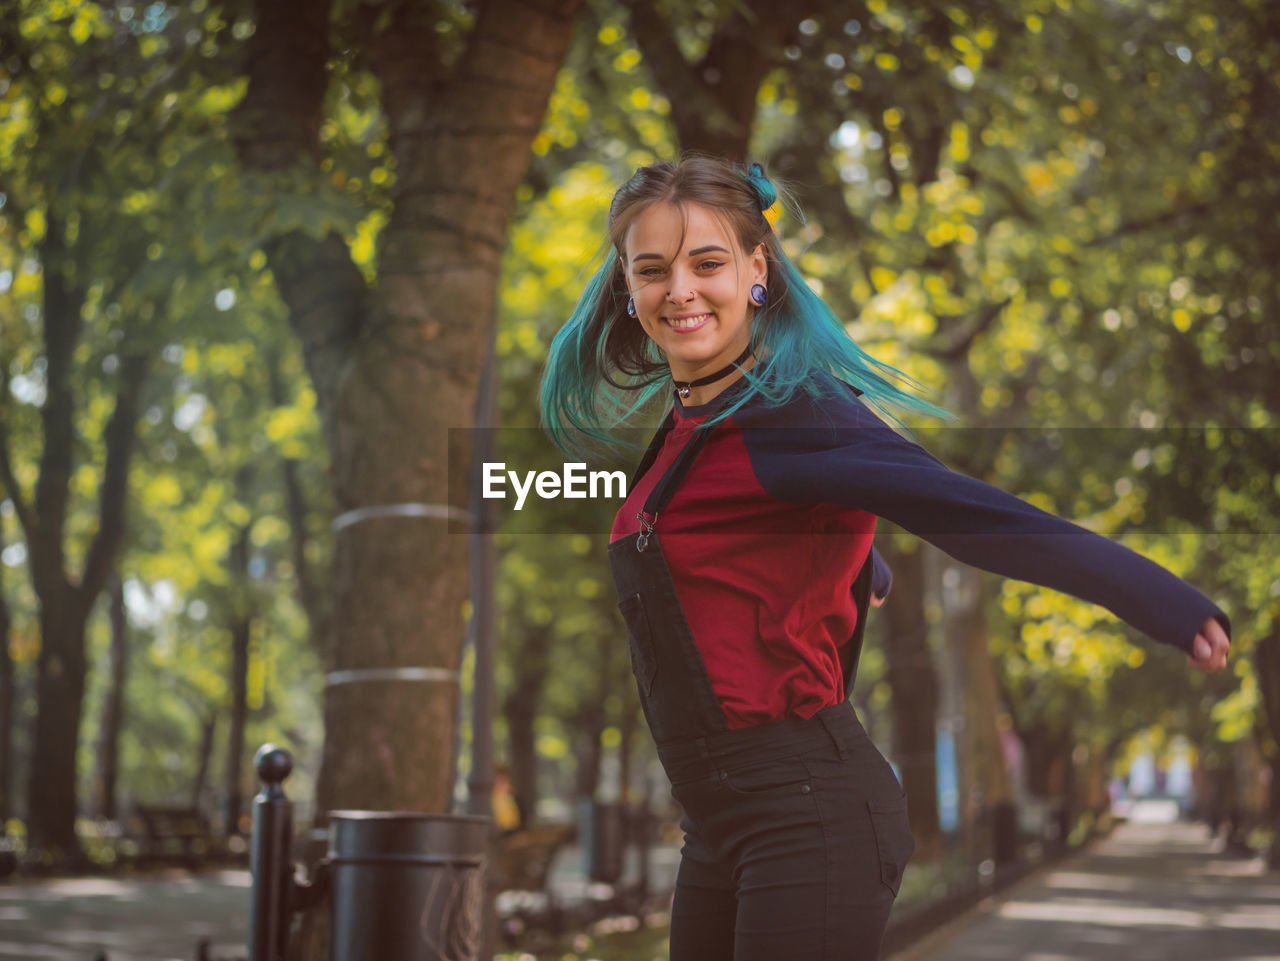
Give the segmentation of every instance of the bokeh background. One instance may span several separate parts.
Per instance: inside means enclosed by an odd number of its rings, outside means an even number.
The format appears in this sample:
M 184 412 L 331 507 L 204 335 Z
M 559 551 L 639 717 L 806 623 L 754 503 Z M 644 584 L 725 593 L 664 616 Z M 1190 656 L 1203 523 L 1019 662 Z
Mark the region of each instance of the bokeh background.
M 486 357 L 493 353 L 499 453 L 514 464 L 545 458 L 535 403 L 548 345 L 602 255 L 608 198 L 637 166 L 692 150 L 760 162 L 792 192 L 775 221 L 790 253 L 865 350 L 906 372 L 957 418 L 944 430 L 910 421 L 942 460 L 1144 552 L 1213 596 L 1234 622 L 1229 670 L 1205 678 L 1089 603 L 963 568 L 882 523 L 878 543 L 897 576 L 890 602 L 872 617 L 854 702 L 908 789 L 920 864 L 969 863 L 995 803 L 1084 832 L 1126 791 L 1173 791 L 1185 808 L 1229 820 L 1236 843 L 1267 849 L 1280 808 L 1280 444 L 1280 40 L 1278 8 L 1266 0 L 992 0 L 984 3 L 548 0 L 119 3 L 82 0 L 10 0 L 0 13 L 0 814 L 27 868 L 119 860 L 115 829 L 136 802 L 198 807 L 221 839 L 244 834 L 255 746 L 272 739 L 293 748 L 302 819 L 335 807 L 463 809 L 471 764 L 475 602 L 465 533 L 467 445 L 449 447 L 450 430 L 475 426 Z M 544 504 L 556 534 L 495 534 L 496 747 L 524 822 L 572 820 L 583 799 L 663 802 L 603 554 L 611 504 Z M 458 681 L 336 683 L 336 671 L 458 670 Z

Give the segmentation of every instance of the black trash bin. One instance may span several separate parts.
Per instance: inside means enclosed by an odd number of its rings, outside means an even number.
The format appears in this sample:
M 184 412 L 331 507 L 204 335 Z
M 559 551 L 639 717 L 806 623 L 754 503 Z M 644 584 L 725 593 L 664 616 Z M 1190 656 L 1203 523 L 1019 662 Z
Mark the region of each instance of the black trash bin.
M 587 856 L 587 876 L 593 881 L 608 884 L 616 884 L 623 872 L 627 832 L 627 811 L 623 804 L 615 802 L 601 802 L 591 801 L 587 810 L 587 815 L 584 833 L 586 837 L 585 852 Z
M 482 941 L 485 856 L 491 821 L 482 817 L 390 812 L 336 811 L 330 814 L 330 849 L 332 902 L 331 961 L 475 961 Z

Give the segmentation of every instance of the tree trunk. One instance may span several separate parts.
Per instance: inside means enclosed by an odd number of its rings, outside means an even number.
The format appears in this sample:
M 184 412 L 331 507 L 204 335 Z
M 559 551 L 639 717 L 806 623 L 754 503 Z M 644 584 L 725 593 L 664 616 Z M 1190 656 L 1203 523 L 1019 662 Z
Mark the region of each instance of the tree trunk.
M 928 644 L 925 604 L 924 546 L 918 543 L 910 544 L 910 550 L 900 549 L 891 537 L 881 538 L 881 549 L 895 576 L 891 595 L 882 609 L 888 627 L 885 649 L 888 666 L 887 679 L 892 691 L 891 709 L 893 721 L 892 754 L 896 760 L 909 801 L 909 816 L 920 860 L 934 860 L 941 855 L 941 833 L 938 814 L 936 758 L 938 682 Z
M 376 282 L 368 289 L 339 235 L 316 241 L 296 230 L 267 245 L 268 259 L 311 374 L 331 456 L 337 510 L 333 628 L 325 709 L 326 733 L 317 807 L 446 811 L 452 798 L 449 778 L 467 578 L 466 540 L 450 533 L 445 518 L 464 517 L 469 466 L 465 438 L 451 451 L 447 428 L 473 425 L 479 372 L 494 320 L 496 283 L 511 206 L 569 38 L 575 0 L 540 3 L 493 0 L 479 4 L 465 50 L 454 66 L 445 66 L 427 7 L 403 2 L 382 3 L 368 29 L 368 60 L 378 74 L 396 173 L 392 211 L 383 233 Z M 308 0 L 261 0 L 250 46 L 248 91 L 238 110 L 236 142 L 245 169 L 272 175 L 315 165 L 329 58 L 329 5 Z
M 939 575 L 945 650 L 949 666 L 952 713 L 956 720 L 955 730 L 958 828 L 962 846 L 984 856 L 982 830 L 990 805 L 1011 798 L 997 718 L 1001 702 L 994 667 L 989 650 L 983 584 L 979 572 L 940 556 Z
M 640 718 L 638 709 L 630 699 L 624 699 L 624 705 L 619 723 L 619 762 L 620 800 L 629 804 L 639 792 L 647 806 L 648 798 L 647 782 L 643 791 L 637 792 L 634 785 L 635 756 L 637 743 L 636 733 L 638 729 Z
M 519 656 L 515 661 L 515 675 L 512 688 L 502 704 L 507 724 L 513 795 L 520 812 L 523 825 L 530 823 L 535 815 L 537 803 L 537 766 L 535 722 L 548 671 L 548 655 L 552 637 L 551 626 L 527 626 L 523 635 Z
M 466 520 L 470 445 L 448 429 L 474 426 L 479 374 L 495 317 L 496 287 L 511 209 L 568 43 L 579 0 L 479 0 L 459 57 L 443 57 L 432 6 L 395 0 L 344 6 L 365 31 L 360 53 L 377 75 L 396 177 L 374 282 L 369 287 L 338 233 L 317 240 L 295 228 L 266 244 L 267 258 L 313 382 L 332 469 L 336 532 L 323 756 L 317 787 L 317 811 L 339 808 L 447 811 L 451 802 L 452 750 L 468 581 L 467 540 L 451 532 L 446 520 Z M 291 176 L 316 177 L 330 56 L 330 4 L 313 0 L 258 0 L 248 59 L 249 85 L 233 120 L 235 143 L 244 172 L 292 182 Z M 325 938 L 313 930 L 299 954 L 316 958 Z
M 1062 758 L 1070 749 L 1070 738 L 1068 732 L 1041 721 L 1030 727 L 1025 727 L 1017 730 L 1025 751 L 1028 792 L 1033 796 L 1046 799 L 1059 796 L 1064 784 L 1062 774 L 1064 763 Z
M 602 756 L 601 739 L 605 725 L 604 711 L 598 703 L 591 703 L 579 711 L 574 717 L 574 751 L 577 761 L 575 780 L 575 794 L 580 799 L 592 799 L 596 796 L 600 779 Z
M 786 62 L 782 51 L 795 36 L 803 16 L 792 5 L 766 0 L 749 0 L 735 5 L 733 14 L 716 28 L 701 59 L 690 63 L 676 43 L 675 29 L 649 0 L 626 0 L 632 34 L 649 68 L 652 80 L 671 104 L 671 116 L 681 148 L 739 161 L 747 159 L 760 85 L 771 70 Z
M 13 816 L 13 763 L 12 746 L 16 687 L 14 673 L 14 666 L 10 651 L 10 631 L 12 622 L 2 580 L 4 566 L 0 564 L 0 835 L 3 835 L 3 823 Z M 5 545 L 0 538 L 0 552 Z
M 243 814 L 243 764 L 245 731 L 247 716 L 247 683 L 252 616 L 248 595 L 248 568 L 251 524 L 243 527 L 230 552 L 229 573 L 232 587 L 230 632 L 232 658 L 228 684 L 231 700 L 224 788 L 226 799 L 227 836 L 240 833 L 240 820 Z
M 192 788 L 190 806 L 195 809 L 201 806 L 201 801 L 206 786 L 213 753 L 218 714 L 217 709 L 212 709 L 201 722 L 202 732 L 197 769 Z M 227 837 L 235 832 L 237 826 L 233 823 L 227 823 L 224 833 Z
M 1267 855 L 1268 865 L 1271 870 L 1280 870 L 1280 633 L 1274 632 L 1259 641 L 1255 653 L 1255 669 L 1263 703 L 1269 744 L 1264 744 L 1263 753 L 1269 763 L 1271 775 L 1269 787 L 1269 821 L 1273 832 L 1271 845 Z M 1259 743 L 1264 743 L 1263 734 L 1259 731 Z
M 123 583 L 118 573 L 112 577 L 108 588 L 110 629 L 111 633 L 108 688 L 103 702 L 97 751 L 97 771 L 95 779 L 97 794 L 95 806 L 100 816 L 108 820 L 117 819 L 117 800 L 116 795 L 119 755 L 119 743 L 124 721 L 125 695 L 128 661 L 128 646 L 127 623 L 123 593 Z
M 37 713 L 32 748 L 28 794 L 28 809 L 34 846 L 50 853 L 56 862 L 77 861 L 81 855 L 75 831 L 77 796 L 76 758 L 87 670 L 84 645 L 85 617 L 74 590 L 64 585 L 59 597 L 42 597 L 40 606 L 41 646 L 37 662 Z
M 284 456 L 281 460 L 281 474 L 285 495 L 286 511 L 289 519 L 291 553 L 297 597 L 307 619 L 309 636 L 313 649 L 322 656 L 327 651 L 330 622 L 330 608 L 328 594 L 320 588 L 317 575 L 309 556 L 311 538 L 308 525 L 309 509 L 299 476 L 299 462 Z M 280 359 L 275 351 L 271 351 L 265 359 L 269 380 L 271 402 L 278 407 L 286 406 L 287 401 L 280 366 Z
M 114 409 L 103 434 L 105 457 L 98 494 L 98 526 L 78 576 L 68 568 L 64 539 L 76 442 L 74 356 L 82 329 L 83 292 L 72 283 L 74 263 L 58 217 L 47 211 L 45 236 L 40 245 L 46 397 L 40 411 L 43 445 L 33 497 L 29 502 L 12 469 L 4 423 L 0 417 L 0 473 L 26 537 L 32 586 L 38 599 L 41 642 L 36 678 L 37 710 L 28 785 L 29 838 L 32 848 L 44 851 L 56 861 L 76 861 L 82 857 L 75 834 L 77 784 L 76 759 L 86 674 L 85 628 L 90 609 L 114 565 L 124 534 L 128 473 L 133 452 L 140 393 L 146 377 L 149 356 L 139 352 L 122 352 Z
M 576 794 L 580 799 L 594 799 L 599 789 L 603 754 L 602 736 L 608 720 L 607 705 L 613 689 L 613 663 L 616 639 L 611 632 L 602 632 L 596 643 L 596 672 L 599 682 L 593 696 L 581 708 L 575 718 L 575 752 L 578 762 L 575 784 Z

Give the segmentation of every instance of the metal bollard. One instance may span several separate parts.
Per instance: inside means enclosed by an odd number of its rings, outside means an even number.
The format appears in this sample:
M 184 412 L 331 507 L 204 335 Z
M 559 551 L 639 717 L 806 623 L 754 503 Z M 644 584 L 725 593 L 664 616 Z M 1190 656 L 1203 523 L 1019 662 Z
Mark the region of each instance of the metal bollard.
M 264 788 L 254 799 L 252 842 L 250 856 L 252 878 L 248 961 L 281 961 L 286 951 L 291 914 L 313 906 L 328 893 L 328 863 L 323 860 L 314 864 L 311 879 L 295 879 L 291 853 L 292 839 L 292 805 L 284 794 L 281 783 L 292 770 L 292 755 L 285 749 L 267 743 L 255 754 L 255 767 Z
M 256 752 L 254 764 L 264 788 L 253 800 L 252 848 L 250 858 L 252 878 L 250 921 L 249 961 L 280 961 L 285 950 L 289 918 L 289 905 L 292 871 L 290 852 L 292 837 L 292 807 L 280 784 L 292 770 L 293 761 L 289 751 L 267 743 Z

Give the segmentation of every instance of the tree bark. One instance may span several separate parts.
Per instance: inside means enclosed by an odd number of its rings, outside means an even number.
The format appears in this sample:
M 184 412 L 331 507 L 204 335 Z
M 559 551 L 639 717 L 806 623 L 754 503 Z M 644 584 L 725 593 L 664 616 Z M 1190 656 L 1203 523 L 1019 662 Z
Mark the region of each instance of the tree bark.
M 466 510 L 467 453 L 449 448 L 447 428 L 472 426 L 479 372 L 495 310 L 495 286 L 511 207 L 569 37 L 576 0 L 536 3 L 494 0 L 480 4 L 464 52 L 452 68 L 444 65 L 427 7 L 401 2 L 380 5 L 386 22 L 371 23 L 365 52 L 379 77 L 397 178 L 375 283 L 367 289 L 340 236 L 317 241 L 295 232 L 276 238 L 266 252 L 311 374 L 331 455 L 336 509 L 353 522 L 339 525 L 335 549 L 333 639 L 328 666 L 350 682 L 327 687 L 324 760 L 318 790 L 319 808 L 447 810 L 457 690 L 453 683 L 362 679 L 364 669 L 431 668 L 446 672 L 458 670 L 467 584 L 466 544 L 440 520 Z M 250 43 L 249 87 L 237 116 L 236 145 L 245 170 L 274 176 L 313 163 L 318 153 L 330 29 L 328 5 L 302 0 L 258 2 L 257 29 Z M 353 521 L 352 510 L 408 504 L 427 505 L 425 517 Z
M 909 801 L 909 818 L 921 861 L 940 858 L 942 841 L 937 800 L 936 745 L 939 690 L 937 677 L 927 639 L 928 628 L 925 610 L 924 546 L 915 542 L 908 551 L 898 547 L 891 538 L 882 538 L 880 546 L 895 575 L 892 595 L 881 610 L 888 626 L 885 650 L 888 664 L 887 679 L 892 691 L 892 749 Z
M 230 551 L 228 568 L 232 587 L 229 632 L 231 643 L 231 666 L 228 684 L 231 700 L 224 787 L 228 836 L 240 833 L 240 821 L 243 814 L 243 766 L 245 731 L 247 716 L 247 683 L 252 617 L 248 594 L 248 571 L 251 524 L 245 524 Z
M 479 374 L 495 316 L 498 272 L 513 202 L 567 45 L 579 0 L 480 0 L 460 57 L 448 64 L 439 51 L 432 6 L 393 0 L 377 5 L 355 4 L 353 18 L 366 28 L 360 51 L 378 77 L 396 177 L 374 282 L 368 287 L 338 234 L 317 241 L 295 229 L 265 244 L 268 261 L 311 375 L 332 467 L 336 528 L 323 758 L 317 788 L 317 811 L 344 808 L 444 811 L 449 808 L 458 685 L 448 680 L 384 679 L 399 669 L 431 669 L 442 679 L 459 669 L 468 581 L 467 540 L 450 533 L 446 519 L 466 518 L 469 459 L 465 437 L 451 450 L 449 428 L 474 426 Z M 245 173 L 279 179 L 296 170 L 315 177 L 330 48 L 330 4 L 306 0 L 257 0 L 255 32 L 249 43 L 249 86 L 233 121 L 236 146 Z M 317 934 L 300 952 L 314 957 L 324 939 Z M 407 518 L 390 512 L 405 505 L 419 512 Z
M 283 457 L 281 461 L 281 475 L 290 527 L 290 542 L 297 597 L 307 619 L 309 636 L 313 649 L 322 656 L 327 651 L 331 617 L 329 595 L 318 584 L 319 576 L 310 559 L 311 538 L 308 522 L 310 512 L 299 474 L 299 463 L 293 458 Z M 266 359 L 271 401 L 277 408 L 287 404 L 279 357 L 275 351 L 271 351 Z
M 803 16 L 793 6 L 771 0 L 751 0 L 735 5 L 733 14 L 715 30 L 702 57 L 690 63 L 676 42 L 675 29 L 647 0 L 626 0 L 632 32 L 656 85 L 671 104 L 671 116 L 681 148 L 743 162 L 748 156 L 760 85 L 769 72 L 785 62 L 783 50 L 794 37 Z
M 1255 654 L 1255 672 L 1258 678 L 1266 719 L 1265 729 L 1269 737 L 1270 744 L 1265 745 L 1263 753 L 1269 763 L 1271 775 L 1269 786 L 1269 820 L 1273 830 L 1272 842 L 1267 855 L 1268 865 L 1271 870 L 1280 870 L 1280 632 L 1274 632 L 1259 641 Z M 1264 740 L 1259 731 L 1260 744 Z
M 503 710 L 507 723 L 513 796 L 520 811 L 522 823 L 527 824 L 533 820 L 537 803 L 537 764 L 535 723 L 549 667 L 548 656 L 552 638 L 552 630 L 549 626 L 527 626 L 520 647 L 512 689 L 503 702 Z
M 196 774 L 192 786 L 190 806 L 195 809 L 200 807 L 206 784 L 213 753 L 218 714 L 217 710 L 210 710 L 207 716 L 202 719 L 202 734 Z M 228 822 L 224 833 L 229 836 L 236 831 L 236 825 Z
M 125 690 L 128 666 L 128 639 L 122 580 L 117 572 L 112 578 L 108 588 L 111 640 L 110 644 L 108 685 L 102 708 L 97 751 L 97 771 L 95 779 L 97 794 L 95 806 L 100 816 L 108 820 L 114 820 L 118 817 L 116 793 L 119 761 L 119 742 L 124 723 L 125 703 Z
M 12 746 L 16 687 L 13 662 L 10 652 L 10 633 L 12 621 L 3 585 L 3 565 L 0 563 L 0 834 L 4 834 L 2 824 L 13 816 L 13 761 Z M 3 537 L 0 537 L 0 552 L 4 549 Z
M 985 609 L 986 593 L 981 573 L 971 568 L 949 562 L 943 570 L 943 614 L 948 644 L 953 648 L 959 670 L 958 682 L 966 720 L 961 745 L 962 784 L 967 781 L 970 790 L 961 795 L 961 816 L 976 820 L 984 806 L 1010 799 L 1010 790 L 997 719 L 1001 704 L 999 689 L 989 648 L 989 636 Z

